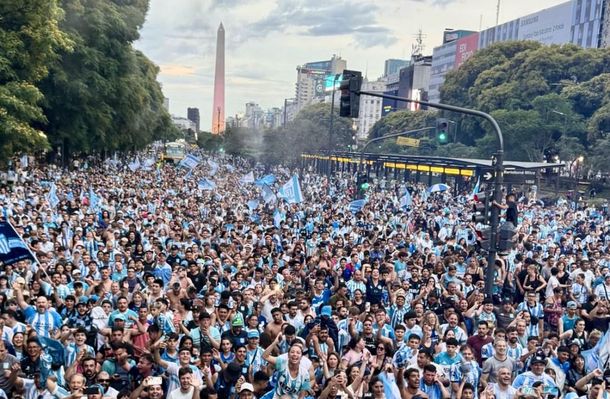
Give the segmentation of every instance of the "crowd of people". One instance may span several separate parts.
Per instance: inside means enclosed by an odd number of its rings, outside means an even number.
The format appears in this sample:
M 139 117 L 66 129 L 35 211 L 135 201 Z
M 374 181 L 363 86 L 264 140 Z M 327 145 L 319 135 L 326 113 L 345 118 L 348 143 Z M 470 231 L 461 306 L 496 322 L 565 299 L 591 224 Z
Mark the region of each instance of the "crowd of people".
M 201 162 L 192 168 L 123 160 L 81 162 L 68 170 L 46 165 L 18 169 L 16 182 L 0 187 L 0 219 L 9 221 L 31 250 L 36 259 L 0 265 L 0 398 L 146 398 L 301 399 L 305 398 L 502 399 L 610 398 L 608 325 L 610 292 L 609 218 L 605 211 L 564 201 L 550 207 L 515 195 L 498 204 L 503 218 L 513 222 L 517 230 L 514 248 L 501 252 L 490 266 L 472 220 L 472 200 L 469 192 L 430 192 L 418 184 L 380 178 L 370 181 L 364 206 L 353 209 L 354 176 L 337 173 L 331 180 L 306 169 L 267 168 L 241 158 L 201 156 Z M 298 173 L 303 200 L 289 202 L 278 187 Z M 493 295 L 486 295 L 485 274 L 493 268 Z M 261 181 L 244 178 L 270 176 Z

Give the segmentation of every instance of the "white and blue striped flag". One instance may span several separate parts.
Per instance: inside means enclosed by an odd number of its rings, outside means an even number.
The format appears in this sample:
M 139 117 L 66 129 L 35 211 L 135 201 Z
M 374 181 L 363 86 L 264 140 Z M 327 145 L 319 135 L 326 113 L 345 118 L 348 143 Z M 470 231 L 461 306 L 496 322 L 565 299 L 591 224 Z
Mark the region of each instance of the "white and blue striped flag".
M 359 212 L 364 206 L 366 204 L 366 200 L 364 199 L 358 199 L 360 200 L 355 200 L 351 202 L 350 201 L 349 208 L 350 212 L 355 213 Z
M 268 174 L 270 175 L 266 175 L 259 179 L 254 182 L 256 185 L 261 186 L 266 185 L 270 186 L 274 184 L 276 180 L 276 177 L 272 174 Z
M 412 204 L 412 199 L 410 194 L 408 190 L 407 191 L 406 189 L 404 194 L 400 199 L 400 208 L 403 209 L 411 206 Z
M 52 208 L 56 208 L 58 205 L 60 201 L 57 195 L 57 188 L 55 184 L 56 183 L 51 183 L 50 188 L 50 190 L 48 194 L 48 198 L 47 198 L 49 203 Z
M 99 209 L 100 205 L 100 199 L 94 192 L 92 187 L 90 187 L 89 190 L 90 209 L 96 211 Z
M 274 224 L 275 227 L 278 228 L 281 226 L 281 222 L 285 220 L 285 217 L 279 209 L 276 209 L 274 212 L 273 216 Z
M 275 194 L 268 185 L 263 185 L 262 188 L 262 197 L 265 203 L 273 203 L 277 201 L 277 197 Z
M 200 158 L 194 155 L 190 154 L 188 154 L 185 158 L 180 161 L 179 166 L 184 167 L 191 169 L 194 169 L 200 162 Z
M 211 191 L 215 189 L 216 188 L 216 184 L 210 180 L 206 178 L 204 178 L 198 182 L 198 188 L 201 190 L 207 191 Z
M 208 159 L 207 162 L 210 168 L 210 176 L 214 176 L 217 172 L 219 168 L 219 164 L 214 161 L 210 159 Z
M 290 180 L 281 187 L 279 191 L 279 195 L 285 200 L 289 203 L 299 203 L 303 201 L 303 197 L 298 177 L 299 176 L 293 175 Z

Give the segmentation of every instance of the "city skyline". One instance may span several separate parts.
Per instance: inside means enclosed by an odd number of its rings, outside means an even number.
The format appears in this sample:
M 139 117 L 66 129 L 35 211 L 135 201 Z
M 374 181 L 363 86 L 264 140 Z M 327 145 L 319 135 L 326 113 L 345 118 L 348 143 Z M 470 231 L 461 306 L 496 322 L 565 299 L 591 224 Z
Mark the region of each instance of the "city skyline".
M 207 110 L 212 110 L 216 29 L 221 20 L 231 34 L 226 37 L 226 115 L 242 113 L 246 102 L 254 101 L 264 108 L 281 107 L 285 98 L 295 97 L 296 67 L 307 62 L 329 59 L 334 53 L 347 60 L 347 68 L 361 70 L 373 79 L 383 74 L 384 60 L 394 58 L 409 58 L 417 30 L 421 28 L 424 34 L 425 54 L 431 54 L 433 47 L 442 44 L 442 35 L 445 28 L 478 30 L 482 14 L 484 28 L 495 25 L 496 2 L 487 0 L 410 0 L 399 6 L 388 0 L 381 0 L 375 4 L 360 1 L 347 8 L 344 1 L 333 2 L 295 0 L 280 2 L 269 0 L 259 1 L 211 0 L 207 1 L 181 0 L 169 4 L 158 0 L 152 0 L 148 17 L 136 46 L 147 54 L 161 69 L 159 79 L 163 86 L 164 94 L 171 99 L 170 112 L 183 116 L 188 106 L 203 109 L 201 126 L 211 126 L 212 116 Z M 500 23 L 517 17 L 562 3 L 562 0 L 542 0 L 535 2 L 520 1 L 502 2 Z

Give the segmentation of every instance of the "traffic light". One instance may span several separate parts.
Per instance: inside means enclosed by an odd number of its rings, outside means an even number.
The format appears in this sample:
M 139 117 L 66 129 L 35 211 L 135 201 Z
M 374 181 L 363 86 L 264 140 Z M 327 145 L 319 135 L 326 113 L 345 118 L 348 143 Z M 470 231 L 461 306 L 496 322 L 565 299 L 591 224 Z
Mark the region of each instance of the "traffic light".
M 356 195 L 355 199 L 364 199 L 365 197 L 366 191 L 368 190 L 369 186 L 368 180 L 366 175 L 364 174 L 358 174 L 357 178 L 356 187 Z
M 446 144 L 447 143 L 449 138 L 448 133 L 448 128 L 449 124 L 447 119 L 443 118 L 438 118 L 436 122 L 436 136 L 438 143 L 442 144 Z
M 473 206 L 473 211 L 472 222 L 477 223 L 488 224 L 490 219 L 490 197 L 488 193 L 484 192 L 481 192 L 474 195 L 475 204 Z
M 479 231 L 479 241 L 481 248 L 485 249 L 486 250 L 490 250 L 491 248 L 491 228 L 487 227 L 488 228 L 484 228 Z
M 498 242 L 498 250 L 504 251 L 512 249 L 515 241 L 514 240 L 516 233 L 516 229 L 514 225 L 509 222 L 504 222 L 500 227 L 498 234 L 499 237 Z
M 360 91 L 362 83 L 362 76 L 361 72 L 357 71 L 344 70 L 342 75 L 343 79 L 340 84 L 340 92 L 341 90 L 339 115 L 342 117 L 358 118 L 359 112 Z

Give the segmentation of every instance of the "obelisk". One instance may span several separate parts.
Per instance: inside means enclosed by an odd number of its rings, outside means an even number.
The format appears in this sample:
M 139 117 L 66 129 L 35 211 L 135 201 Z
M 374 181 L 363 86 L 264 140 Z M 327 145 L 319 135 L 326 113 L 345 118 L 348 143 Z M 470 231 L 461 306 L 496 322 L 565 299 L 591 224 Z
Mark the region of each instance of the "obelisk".
M 214 95 L 213 102 L 213 111 L 211 132 L 214 134 L 221 134 L 225 129 L 225 48 L 225 31 L 222 23 L 221 22 L 217 32 L 216 60 L 215 67 Z

